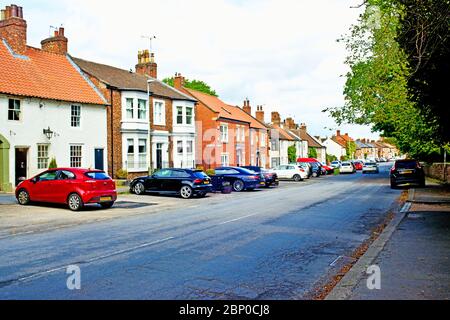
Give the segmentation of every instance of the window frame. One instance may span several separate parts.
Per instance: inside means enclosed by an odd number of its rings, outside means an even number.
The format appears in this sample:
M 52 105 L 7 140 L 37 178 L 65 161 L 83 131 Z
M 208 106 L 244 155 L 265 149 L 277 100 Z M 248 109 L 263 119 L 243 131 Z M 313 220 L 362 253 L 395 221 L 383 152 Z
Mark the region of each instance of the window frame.
M 48 169 L 49 163 L 49 144 L 37 144 L 37 168 L 40 170 L 44 169 Z M 45 147 L 46 149 L 46 156 L 42 156 L 42 152 L 40 149 L 41 147 Z M 47 161 L 45 163 L 45 165 L 43 165 L 43 161 Z
M 166 115 L 165 108 L 166 106 L 164 101 L 160 100 L 154 100 L 153 105 L 153 124 L 159 126 L 165 126 L 166 124 L 166 118 L 165 120 Z M 158 111 L 159 107 L 160 109 L 158 113 Z
M 192 107 L 186 107 L 185 110 L 185 120 L 186 118 L 185 124 L 188 125 L 192 125 L 193 123 L 194 112 L 194 108 Z M 190 116 L 188 113 L 189 109 L 190 111 Z
M 83 153 L 83 145 L 79 144 L 72 144 L 74 145 L 70 145 L 70 157 L 69 161 L 71 169 L 72 168 L 80 168 L 82 167 Z M 79 148 L 79 155 L 77 152 L 75 155 L 76 149 L 74 152 L 73 148 Z
M 133 120 L 134 118 L 134 98 L 125 98 L 125 119 L 129 120 Z M 131 112 L 131 117 L 129 116 L 129 112 Z M 130 107 L 129 102 L 131 102 L 131 106 Z
M 219 127 L 220 135 L 220 142 L 224 143 L 228 143 L 229 141 L 229 129 L 228 124 L 220 124 L 220 129 Z M 226 129 L 227 130 L 222 130 L 222 129 Z
M 70 123 L 71 128 L 81 128 L 81 105 L 71 105 L 71 125 Z M 77 109 L 78 110 L 74 112 L 75 109 Z
M 181 106 L 177 106 L 176 109 L 176 124 L 179 125 L 183 125 L 184 123 L 184 108 Z M 180 121 L 181 119 L 181 123 Z
M 21 100 L 17 99 L 8 99 L 8 121 L 19 121 L 19 123 L 22 119 L 22 111 Z M 12 103 L 12 107 L 11 109 L 11 105 Z M 14 118 L 18 117 L 17 118 L 17 119 Z M 10 116 L 11 114 L 11 118 Z
M 137 101 L 137 119 L 140 120 L 147 120 L 147 100 L 138 98 Z

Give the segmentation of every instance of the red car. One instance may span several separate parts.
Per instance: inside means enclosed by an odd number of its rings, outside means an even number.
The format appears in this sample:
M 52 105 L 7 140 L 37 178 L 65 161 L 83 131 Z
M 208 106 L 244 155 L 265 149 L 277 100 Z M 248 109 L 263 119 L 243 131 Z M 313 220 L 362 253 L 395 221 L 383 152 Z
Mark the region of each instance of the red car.
M 354 164 L 356 170 L 361 171 L 363 170 L 363 162 L 359 161 L 355 161 Z
M 75 211 L 81 210 L 85 204 L 99 204 L 104 208 L 111 208 L 117 199 L 117 195 L 115 182 L 103 171 L 74 168 L 61 168 L 57 169 L 51 169 L 40 174 L 31 179 L 21 182 L 16 189 L 16 198 L 20 205 L 27 205 L 33 201 L 38 202 L 67 204 L 70 210 Z

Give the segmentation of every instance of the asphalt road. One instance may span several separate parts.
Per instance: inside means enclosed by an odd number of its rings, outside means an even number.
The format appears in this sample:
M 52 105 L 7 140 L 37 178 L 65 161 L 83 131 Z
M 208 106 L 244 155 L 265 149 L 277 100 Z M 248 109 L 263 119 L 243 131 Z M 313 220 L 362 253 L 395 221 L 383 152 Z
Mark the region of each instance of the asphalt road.
M 402 192 L 389 189 L 388 168 L 386 164 L 379 175 L 346 175 L 325 177 L 302 183 L 285 182 L 277 189 L 234 194 L 225 201 L 205 199 L 190 206 L 149 215 L 141 215 L 33 234 L 9 237 L 0 240 L 0 299 L 300 299 L 307 298 L 314 287 L 330 278 L 343 263 L 348 262 L 348 255 L 370 236 L 371 230 L 383 221 L 389 209 Z M 68 290 L 66 269 L 68 265 L 78 265 L 81 271 L 81 290 Z

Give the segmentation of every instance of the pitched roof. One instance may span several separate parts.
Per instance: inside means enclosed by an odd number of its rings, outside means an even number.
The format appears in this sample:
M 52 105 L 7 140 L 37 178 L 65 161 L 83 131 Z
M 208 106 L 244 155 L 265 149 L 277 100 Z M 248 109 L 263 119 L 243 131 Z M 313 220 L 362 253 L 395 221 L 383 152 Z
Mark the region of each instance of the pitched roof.
M 214 112 L 217 113 L 219 118 L 229 119 L 249 123 L 250 127 L 258 129 L 267 129 L 267 127 L 252 116 L 248 114 L 240 108 L 236 106 L 232 106 L 224 102 L 217 97 L 201 92 L 188 88 L 184 88 L 188 93 L 201 102 Z
M 122 69 L 107 65 L 89 61 L 78 58 L 73 58 L 76 64 L 85 72 L 97 78 L 107 84 L 120 90 L 140 91 L 147 92 L 147 81 L 151 80 L 149 87 L 151 93 L 156 96 L 168 98 L 174 100 L 184 100 L 197 101 L 187 95 L 171 87 L 159 80 Z
M 293 130 L 291 131 L 295 132 L 303 141 L 307 141 L 308 143 L 308 147 L 317 148 L 324 148 L 324 146 L 322 145 L 313 137 L 304 129 L 300 129 L 302 128 Z
M 272 128 L 276 130 L 279 134 L 279 136 L 280 140 L 295 141 L 299 140 L 299 138 L 297 138 L 288 131 L 287 130 L 276 125 L 272 125 Z
M 347 147 L 347 143 L 350 142 L 354 142 L 354 140 L 346 134 L 344 135 L 334 136 L 333 135 L 332 140 L 336 142 L 345 148 Z
M 79 103 L 102 105 L 106 105 L 107 101 L 95 88 L 92 84 L 73 63 L 68 56 L 50 53 L 28 46 L 23 56 L 19 56 L 13 52 L 6 42 L 0 39 L 0 92 L 13 95 Z

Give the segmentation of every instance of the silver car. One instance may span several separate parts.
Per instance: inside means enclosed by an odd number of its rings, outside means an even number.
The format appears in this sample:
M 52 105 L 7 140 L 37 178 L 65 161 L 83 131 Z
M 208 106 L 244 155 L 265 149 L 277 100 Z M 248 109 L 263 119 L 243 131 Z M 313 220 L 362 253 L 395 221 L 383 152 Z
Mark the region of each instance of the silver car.
M 378 174 L 379 172 L 379 167 L 377 163 L 375 162 L 365 162 L 362 172 L 363 174 L 368 173 L 374 173 Z

